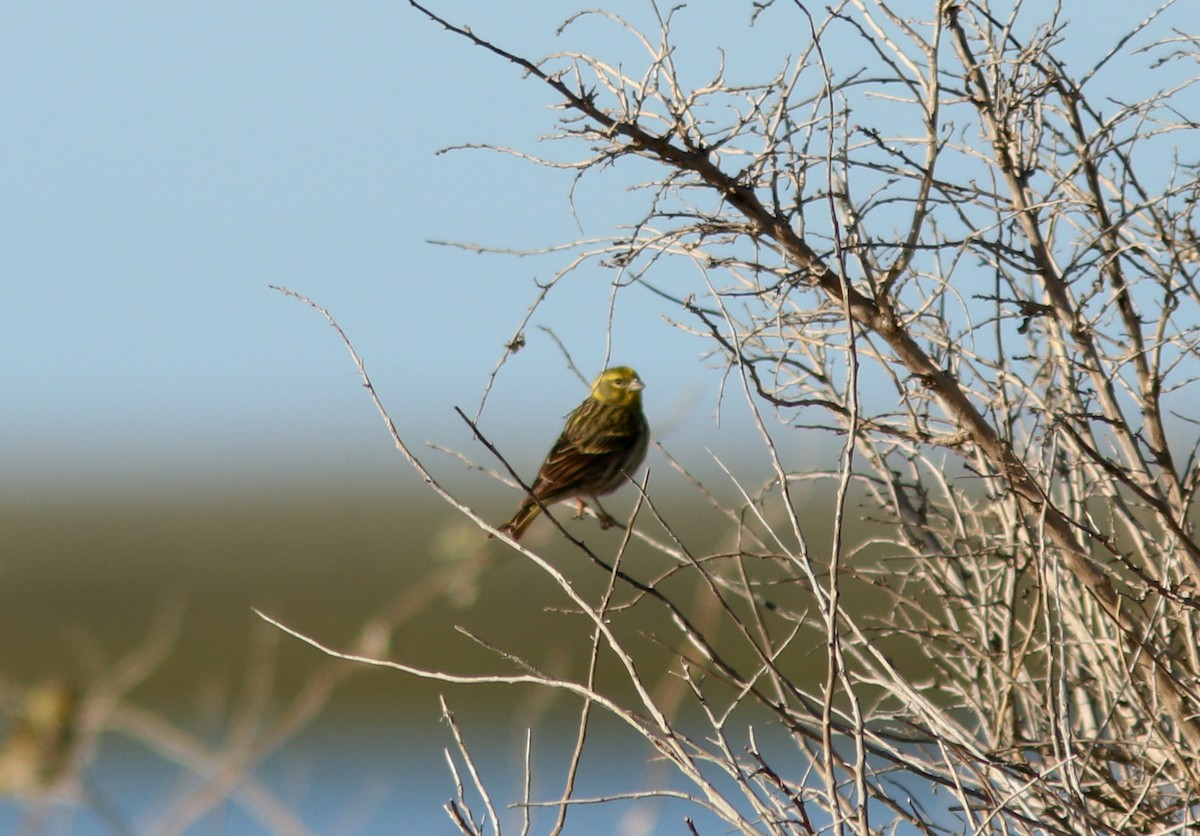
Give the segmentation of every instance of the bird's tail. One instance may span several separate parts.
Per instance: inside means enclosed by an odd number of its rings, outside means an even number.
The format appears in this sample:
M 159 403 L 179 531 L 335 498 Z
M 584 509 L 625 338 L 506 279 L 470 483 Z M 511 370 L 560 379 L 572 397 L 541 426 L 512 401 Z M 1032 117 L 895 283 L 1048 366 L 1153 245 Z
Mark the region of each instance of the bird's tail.
M 506 533 L 515 541 L 519 541 L 527 528 L 536 518 L 541 511 L 540 506 L 531 498 L 526 498 L 511 519 L 501 527 L 500 531 Z

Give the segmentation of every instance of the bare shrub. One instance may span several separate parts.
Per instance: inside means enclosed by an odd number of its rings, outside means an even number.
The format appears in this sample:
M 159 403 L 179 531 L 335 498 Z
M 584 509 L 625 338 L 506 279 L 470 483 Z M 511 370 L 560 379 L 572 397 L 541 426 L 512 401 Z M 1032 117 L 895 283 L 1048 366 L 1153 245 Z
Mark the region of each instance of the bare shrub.
M 751 21 L 789 19 L 799 52 L 760 84 L 729 84 L 722 68 L 697 81 L 678 70 L 673 14 L 660 12 L 658 32 L 641 32 L 614 15 L 597 11 L 641 50 L 640 66 L 567 50 L 539 61 L 521 56 L 413 1 L 414 10 L 554 91 L 560 108 L 556 138 L 571 161 L 496 149 L 583 174 L 641 158 L 656 165 L 643 212 L 601 241 L 576 242 L 555 280 L 586 265 L 613 271 L 613 288 L 648 287 L 676 301 L 680 326 L 709 340 L 753 414 L 775 478 L 710 513 L 727 526 L 728 540 L 702 545 L 644 494 L 616 552 L 600 554 L 563 532 L 612 578 L 602 596 L 589 600 L 533 549 L 509 543 L 561 586 L 563 601 L 590 622 L 589 674 L 580 680 L 553 676 L 496 646 L 508 673 L 474 678 L 364 658 L 434 679 L 532 683 L 576 695 L 582 705 L 573 777 L 594 711 L 615 716 L 675 772 L 668 787 L 615 790 L 610 799 L 657 795 L 690 802 L 687 822 L 763 833 L 872 832 L 1146 833 L 1179 831 L 1193 822 L 1200 774 L 1198 548 L 1191 512 L 1199 479 L 1193 385 L 1198 334 L 1195 126 L 1196 39 L 1148 17 L 1081 73 L 1060 60 L 1062 42 L 1089 35 L 1064 21 L 1064 6 L 1086 15 L 1083 5 L 932 1 L 911 19 L 891 0 L 846 0 L 815 20 L 801 3 L 753 3 Z M 624 623 L 634 609 L 656 611 L 674 623 L 669 674 L 680 687 L 668 699 Z M 845 443 L 835 467 L 815 473 L 781 450 L 789 432 L 827 433 Z M 796 487 L 817 481 L 836 508 L 820 533 L 797 512 Z M 499 827 L 492 799 L 473 817 L 461 781 L 450 814 L 464 833 Z M 629 548 L 653 551 L 668 561 L 660 577 L 639 579 L 622 569 Z M 1144 96 L 1125 102 L 1100 86 L 1119 67 L 1137 69 Z M 654 280 L 661 263 L 690 265 L 691 286 L 665 292 Z M 623 671 L 619 693 L 595 685 L 598 662 Z M 569 776 L 556 806 L 556 833 L 577 799 Z M 438 484 L 388 421 L 396 442 L 430 482 Z M 861 516 L 870 534 L 852 542 L 846 529 Z M 822 48 L 834 36 L 856 42 L 855 50 Z M 816 636 L 824 650 L 817 659 L 804 652 Z M 445 494 L 488 532 L 491 524 Z M 883 611 L 853 605 L 869 596 Z

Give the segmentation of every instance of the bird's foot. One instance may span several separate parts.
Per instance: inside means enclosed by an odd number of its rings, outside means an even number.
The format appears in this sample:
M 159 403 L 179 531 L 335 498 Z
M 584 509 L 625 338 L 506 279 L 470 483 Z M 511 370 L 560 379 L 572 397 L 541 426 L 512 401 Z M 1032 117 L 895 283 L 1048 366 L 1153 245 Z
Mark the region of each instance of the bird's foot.
M 604 509 L 596 498 L 592 498 L 598 520 L 602 529 L 606 530 L 619 525 L 619 522 Z

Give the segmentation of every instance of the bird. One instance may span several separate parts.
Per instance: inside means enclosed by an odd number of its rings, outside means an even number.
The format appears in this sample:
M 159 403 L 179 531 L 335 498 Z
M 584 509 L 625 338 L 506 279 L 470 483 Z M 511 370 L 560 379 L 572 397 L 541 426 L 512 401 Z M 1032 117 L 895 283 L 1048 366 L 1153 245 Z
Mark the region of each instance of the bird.
M 649 437 L 649 428 L 642 409 L 642 392 L 644 384 L 632 368 L 624 366 L 606 368 L 595 380 L 586 399 L 567 418 L 564 429 L 546 457 L 527 496 L 510 520 L 498 529 L 517 542 L 545 506 L 567 499 L 575 499 L 579 505 L 577 517 L 582 515 L 585 497 L 592 499 L 599 510 L 604 528 L 615 522 L 599 505 L 597 497 L 613 492 L 633 475 L 644 459 Z

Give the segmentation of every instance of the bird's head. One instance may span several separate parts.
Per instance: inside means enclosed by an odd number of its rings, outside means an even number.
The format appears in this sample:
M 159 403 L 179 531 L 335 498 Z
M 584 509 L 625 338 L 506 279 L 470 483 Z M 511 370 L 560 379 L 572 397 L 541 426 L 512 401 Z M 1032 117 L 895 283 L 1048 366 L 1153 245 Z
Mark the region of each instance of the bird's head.
M 641 406 L 641 391 L 645 386 L 634 370 L 627 366 L 610 367 L 600 374 L 592 385 L 591 397 L 607 406 Z

